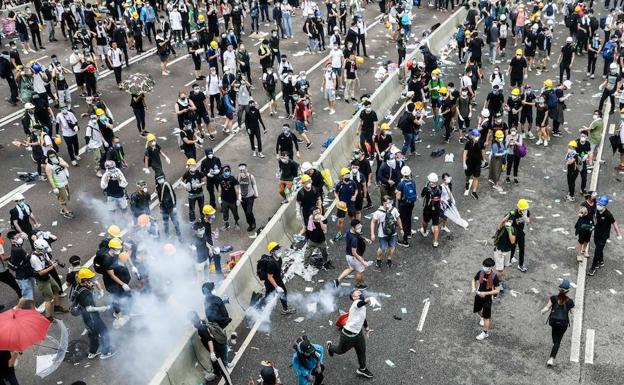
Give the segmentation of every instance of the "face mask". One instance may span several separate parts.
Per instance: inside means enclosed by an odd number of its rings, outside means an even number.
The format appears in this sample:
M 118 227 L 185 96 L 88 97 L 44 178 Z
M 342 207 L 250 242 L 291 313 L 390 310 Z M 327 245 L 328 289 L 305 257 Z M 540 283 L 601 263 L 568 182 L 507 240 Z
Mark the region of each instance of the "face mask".
M 111 254 L 115 256 L 119 256 L 121 252 L 121 249 L 111 249 Z
M 196 230 L 195 233 L 198 238 L 203 238 L 203 237 L 205 233 L 205 229 L 203 228 Z
M 272 70 L 267 70 L 267 74 L 270 74 L 268 75 L 272 74 Z
M 489 271 L 489 267 L 484 266 L 483 265 L 482 270 L 484 273 L 488 273 Z
M 53 164 L 58 164 L 59 162 L 58 158 L 50 158 L 50 162 Z
M 117 149 L 121 149 L 122 145 L 118 143 L 113 145 L 115 146 L 114 147 Z
M 211 214 L 208 218 L 211 220 L 212 220 L 216 219 L 216 215 L 214 213 L 212 216 Z
M 596 207 L 599 212 L 603 212 L 605 210 L 605 206 L 598 204 L 597 203 Z
M 148 189 L 146 188 L 144 188 L 142 189 L 143 193 L 147 193 L 148 191 Z
M 288 158 L 284 158 L 280 159 L 281 162 L 284 163 L 288 163 Z
M 164 184 L 164 179 L 158 179 L 157 182 L 159 184 Z
M 102 122 L 106 122 L 107 121 L 107 117 L 105 116 L 103 116 L 98 119 Z
M 366 112 L 368 113 L 372 112 L 372 108 L 370 107 L 366 107 Z
M 586 138 L 584 137 L 580 137 L 580 141 L 581 143 L 585 143 L 586 142 Z
M 359 226 L 355 228 L 356 233 L 361 234 L 362 232 L 362 226 Z
M 225 176 L 223 177 L 227 177 L 226 178 L 231 176 L 231 172 L 229 171 L 224 171 L 223 175 Z
M 151 147 L 155 147 L 156 146 L 156 142 L 154 141 L 153 141 L 149 143 Z
M 210 153 L 212 154 L 208 154 L 207 156 L 209 159 L 213 159 L 214 158 L 214 154 Z
M 390 202 L 386 202 L 385 204 L 384 202 L 384 206 L 387 210 L 388 209 L 392 208 L 392 203 Z
M 452 177 L 448 177 L 445 179 L 445 183 L 447 184 L 451 183 L 452 179 Z
M 599 119 L 599 116 L 597 115 L 593 115 L 593 120 L 595 120 Z
M 24 243 L 24 239 L 21 237 L 20 237 L 16 239 L 15 242 L 18 245 L 22 245 Z
M 468 93 L 466 92 L 462 92 L 461 95 L 463 97 L 467 97 Z
M 195 88 L 192 90 L 196 93 L 199 93 L 200 92 L 200 88 Z
M 288 130 L 283 130 L 283 134 L 286 136 L 289 136 L 290 135 L 290 131 Z
M 198 168 L 197 166 L 193 166 L 188 169 L 192 172 L 196 172 Z
M 388 166 L 392 167 L 390 168 L 395 168 L 396 166 L 396 160 L 394 159 L 392 159 L 387 161 Z
M 437 80 L 437 76 L 431 76 L 432 81 L 433 80 Z

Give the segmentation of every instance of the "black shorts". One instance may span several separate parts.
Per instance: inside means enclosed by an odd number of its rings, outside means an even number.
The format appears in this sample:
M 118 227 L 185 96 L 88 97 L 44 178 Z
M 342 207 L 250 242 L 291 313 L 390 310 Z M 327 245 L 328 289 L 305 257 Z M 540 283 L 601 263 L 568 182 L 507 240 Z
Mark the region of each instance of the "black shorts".
M 480 177 L 481 171 L 481 165 L 479 164 L 467 164 L 467 168 L 465 172 L 466 177 L 473 177 L 477 178 Z
M 337 210 L 337 218 L 344 218 L 348 215 L 350 218 L 354 217 L 354 211 L 353 207 L 348 207 L 348 209 L 347 211 Z
M 194 67 L 195 71 L 197 71 L 201 70 L 201 58 L 196 58 L 193 56 Z
M 578 235 L 578 240 L 579 244 L 582 244 L 590 242 L 591 236 L 591 231 L 580 231 Z
M 519 119 L 519 115 L 517 114 L 508 114 L 508 123 L 509 127 L 513 127 L 518 125 Z
M 429 208 L 425 208 L 423 211 L 423 220 L 426 224 L 427 223 L 431 222 L 433 226 L 435 226 L 439 225 L 440 217 L 441 212 L 439 208 L 434 210 Z
M 519 77 L 519 78 L 512 77 L 511 79 L 510 77 L 510 86 L 513 87 L 521 87 L 523 83 L 523 77 Z
M 491 299 L 487 299 L 479 297 L 480 296 L 475 296 L 474 304 L 473 309 L 473 313 L 477 313 L 480 312 L 481 317 L 485 319 L 490 319 L 491 317 L 491 313 L 492 303 Z
M 533 116 L 532 112 L 528 112 L 530 113 L 521 113 L 520 118 L 520 123 L 523 124 L 527 123 L 531 125 L 533 124 Z
M 482 60 L 481 56 L 477 57 L 473 56 L 471 56 L 470 61 L 475 64 L 480 68 L 482 68 Z
M 361 211 L 363 207 L 363 198 L 361 199 L 356 199 L 356 201 L 354 203 L 354 211 Z
M 74 73 L 76 81 L 77 86 L 82 86 L 85 84 L 84 75 L 83 73 Z
M 195 121 L 197 125 L 200 125 L 202 120 L 203 120 L 204 124 L 208 125 L 210 123 L 210 119 L 209 115 L 207 111 L 203 111 L 195 114 Z

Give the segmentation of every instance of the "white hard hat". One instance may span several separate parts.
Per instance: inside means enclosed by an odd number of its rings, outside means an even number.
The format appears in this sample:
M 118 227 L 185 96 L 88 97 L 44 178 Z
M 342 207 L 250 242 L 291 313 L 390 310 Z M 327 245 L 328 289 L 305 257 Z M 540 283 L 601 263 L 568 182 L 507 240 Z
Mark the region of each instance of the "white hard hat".
M 427 178 L 429 182 L 436 183 L 438 182 L 438 175 L 435 173 L 430 173 Z
M 482 116 L 486 118 L 490 117 L 490 113 L 489 109 L 485 108 L 484 108 L 481 113 Z
M 26 109 L 33 109 L 36 107 L 31 103 L 26 103 L 24 107 Z
M 500 21 L 505 21 L 506 19 L 506 14 L 505 16 L 504 14 L 500 16 Z
M 610 70 L 617 70 L 618 66 L 616 63 L 611 63 L 609 67 Z
M 13 196 L 13 200 L 16 201 L 24 200 L 25 198 L 22 193 L 18 193 Z
M 569 80 L 565 80 L 563 83 L 563 84 L 566 88 L 567 89 L 571 89 L 572 85 L 572 82 Z
M 573 38 L 570 36 L 569 35 L 566 39 L 566 43 L 571 43 L 573 42 Z
M 36 239 L 33 244 L 35 249 L 40 250 L 44 250 L 48 247 L 48 243 L 45 240 L 41 239 Z
M 409 166 L 403 166 L 401 169 L 401 175 L 403 176 L 407 176 L 411 175 L 411 170 Z
M 554 20 L 550 19 L 548 20 L 547 21 L 547 25 L 552 26 L 550 25 L 554 25 Z
M 310 162 L 305 162 L 301 165 L 301 169 L 304 173 L 312 169 L 312 166 Z

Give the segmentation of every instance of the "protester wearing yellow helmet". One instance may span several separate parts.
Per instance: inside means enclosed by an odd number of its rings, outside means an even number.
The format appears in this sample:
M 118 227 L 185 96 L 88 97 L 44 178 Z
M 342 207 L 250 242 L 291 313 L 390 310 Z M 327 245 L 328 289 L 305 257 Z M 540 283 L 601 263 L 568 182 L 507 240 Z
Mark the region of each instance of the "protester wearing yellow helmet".
M 525 234 L 524 227 L 530 223 L 529 201 L 523 198 L 522 198 L 517 201 L 516 208 L 508 212 L 501 223 L 500 227 L 506 226 L 507 223 L 512 227 L 515 238 L 515 243 L 511 245 L 510 256 L 509 254 L 511 264 L 518 262 L 517 268 L 522 272 L 526 272 L 527 270 L 525 263 Z M 515 257 L 515 251 L 517 246 L 519 249 L 519 255 L 517 260 Z
M 146 137 L 146 148 L 144 156 L 144 167 L 143 169 L 144 173 L 149 174 L 150 172 L 150 168 L 152 169 L 157 179 L 160 176 L 164 175 L 161 157 L 162 156 L 169 165 L 171 162 L 170 158 L 166 155 L 160 146 L 156 141 L 156 136 L 152 133 L 148 133 Z
M 256 266 L 258 278 L 264 282 L 265 290 L 265 299 L 270 300 L 275 292 L 282 305 L 281 314 L 286 315 L 295 313 L 295 308 L 288 308 L 287 295 L 287 291 L 282 276 L 282 259 L 278 252 L 281 248 L 279 243 L 275 241 L 270 241 L 267 246 L 267 250 L 268 254 L 262 255 Z
M 343 238 L 344 234 L 344 223 L 347 215 L 352 220 L 355 216 L 355 204 L 358 197 L 358 186 L 351 176 L 351 170 L 345 167 L 340 170 L 340 181 L 335 185 L 334 194 L 338 209 L 336 213 L 337 217 L 336 229 L 337 231 L 333 239 L 337 241 Z
M 565 162 L 567 170 L 567 174 L 568 194 L 566 197 L 567 200 L 571 202 L 575 201 L 575 188 L 576 180 L 579 174 L 579 167 L 581 164 L 581 160 L 576 150 L 578 146 L 576 140 L 570 140 L 567 145 L 567 152 L 565 158 Z
M 441 99 L 439 91 L 441 88 L 445 87 L 445 83 L 441 78 L 441 71 L 438 69 L 434 69 L 431 73 L 431 78 L 426 86 L 430 93 L 431 103 L 433 111 L 434 119 L 434 130 L 439 130 L 442 126 L 442 118 L 439 114 L 439 109 L 441 105 Z
M 489 170 L 489 180 L 493 182 L 492 188 L 498 192 L 502 192 L 503 190 L 500 184 L 500 178 L 502 171 L 504 159 L 506 152 L 506 146 L 504 142 L 505 135 L 501 129 L 495 131 L 494 138 L 495 139 L 492 145 L 491 150 Z

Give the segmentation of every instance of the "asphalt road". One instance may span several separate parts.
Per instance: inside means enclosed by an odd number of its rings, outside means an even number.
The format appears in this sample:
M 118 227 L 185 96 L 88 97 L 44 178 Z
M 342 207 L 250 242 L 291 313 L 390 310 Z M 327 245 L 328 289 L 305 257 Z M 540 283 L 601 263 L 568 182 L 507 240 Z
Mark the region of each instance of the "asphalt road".
M 59 216 L 55 199 L 47 182 L 38 182 L 26 187 L 16 179 L 16 171 L 32 171 L 34 167 L 27 152 L 10 145 L 11 140 L 22 137 L 23 133 L 19 120 L 8 119 L 0 122 L 4 134 L 0 140 L 4 147 L 0 154 L 4 175 L 4 182 L 0 187 L 0 195 L 5 198 L 3 224 L 8 227 L 8 211 L 14 206 L 10 199 L 17 188 L 21 188 L 43 227 L 59 236 L 59 240 L 54 246 L 55 256 L 64 261 L 72 254 L 80 255 L 86 263 L 94 253 L 102 232 L 113 221 L 103 208 L 104 198 L 99 188 L 99 181 L 94 175 L 89 155 L 84 155 L 79 167 L 70 169 L 70 185 L 73 195 L 71 204 L 77 218 L 69 220 Z M 149 346 L 124 346 L 125 333 L 141 332 L 126 328 L 112 333 L 113 343 L 120 351 L 119 356 L 105 362 L 86 360 L 86 336 L 81 335 L 84 329 L 80 318 L 61 316 L 70 329 L 70 352 L 67 359 L 55 373 L 43 380 L 34 376 L 34 361 L 32 352 L 26 352 L 20 361 L 18 375 L 22 384 L 70 382 L 77 380 L 100 384 L 122 384 L 126 374 L 119 370 L 121 362 L 131 362 L 133 355 L 149 351 Z M 170 67 L 172 74 L 168 77 L 161 77 L 157 58 L 153 56 L 143 58 L 124 71 L 124 77 L 131 72 L 150 73 L 157 81 L 156 89 L 148 96 L 149 109 L 147 115 L 148 129 L 158 135 L 159 142 L 172 161 L 171 165 L 164 164 L 168 180 L 173 182 L 183 174 L 185 157 L 178 150 L 172 130 L 176 125 L 173 107 L 179 89 L 188 90 L 193 81 L 192 61 L 179 49 L 179 54 Z M 252 157 L 247 137 L 241 133 L 230 137 L 219 134 L 217 142 L 211 143 L 224 164 L 236 165 L 241 162 L 246 162 L 257 179 L 262 199 L 257 202 L 255 211 L 259 226 L 264 225 L 280 204 L 275 177 L 277 162 L 272 155 L 276 137 L 285 118 L 283 103 L 279 102 L 278 115 L 274 117 L 262 114 L 270 132 L 263 137 L 267 158 L 262 160 Z M 301 70 L 314 70 L 308 75 L 313 87 L 313 100 L 316 112 L 310 136 L 314 144 L 311 150 L 302 149 L 300 162 L 316 160 L 322 150 L 319 144 L 337 132 L 337 122 L 350 116 L 355 108 L 339 100 L 336 115 L 330 116 L 321 109 L 325 105 L 317 89 L 320 85 L 320 73 L 317 68 L 324 60 L 324 54 L 302 54 L 306 40 L 299 28 L 295 28 L 295 39 L 282 41 L 282 51 L 287 53 L 296 73 Z M 151 192 L 154 186 L 153 176 L 142 174 L 144 139 L 138 135 L 130 108 L 128 95 L 116 89 L 112 75 L 97 82 L 107 104 L 114 114 L 119 136 L 123 142 L 130 168 L 124 171 L 132 193 L 134 182 L 142 178 L 147 181 Z M 377 7 L 371 5 L 364 15 L 369 25 L 368 52 L 370 57 L 360 71 L 361 82 L 358 94 L 371 93 L 377 85 L 372 76 L 377 63 L 387 59 L 396 59 L 394 44 L 388 44 L 386 32 L 381 23 L 375 23 L 378 12 Z M 244 231 L 221 232 L 219 243 L 232 245 L 236 251 L 247 247 L 252 241 Z M 425 29 L 442 17 L 426 9 L 413 20 L 417 31 Z M 49 43 L 45 52 L 49 57 L 54 52 L 65 61 L 70 52 L 66 43 Z M 186 224 L 187 211 L 184 190 L 177 190 L 180 220 Z M 0 302 L 12 307 L 16 301 L 13 291 L 3 286 Z M 254 67 L 255 98 L 264 103 L 263 93 L 259 88 L 260 70 Z M 76 115 L 84 111 L 83 102 L 74 92 L 73 96 Z M 6 116 L 17 110 L 4 104 L 0 110 L 0 116 Z M 244 39 L 251 53 L 256 51 L 255 40 L 248 37 Z M 60 154 L 64 159 L 68 157 L 63 143 Z M 39 58 L 45 54 L 29 55 L 23 59 Z M 129 223 L 127 217 L 124 223 L 117 223 L 127 227 Z M 86 120 L 81 120 L 81 127 L 86 126 Z M 0 92 L 9 93 L 4 86 Z M 85 145 L 81 133 L 80 144 Z M 246 228 L 243 218 L 240 223 Z

